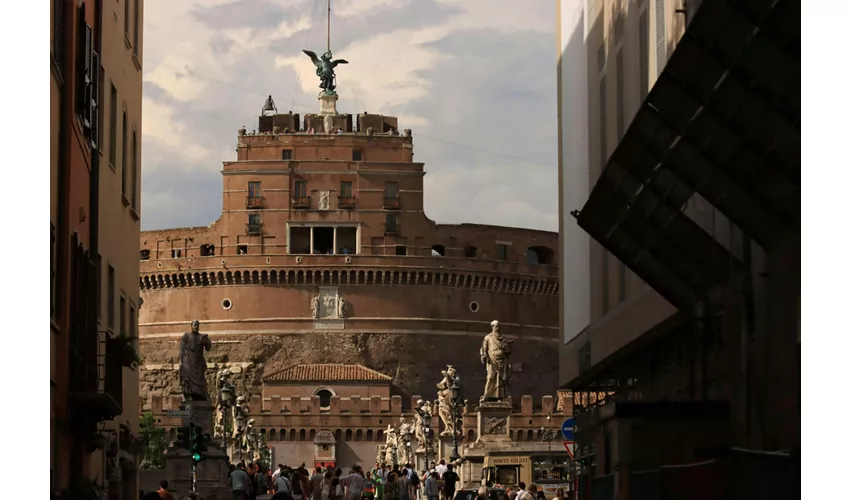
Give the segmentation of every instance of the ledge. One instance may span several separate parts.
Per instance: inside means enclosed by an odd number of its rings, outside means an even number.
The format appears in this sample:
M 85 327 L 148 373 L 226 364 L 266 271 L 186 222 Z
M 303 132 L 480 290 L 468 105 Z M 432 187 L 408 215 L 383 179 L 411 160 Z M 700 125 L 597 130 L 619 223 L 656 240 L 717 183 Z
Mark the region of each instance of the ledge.
M 135 208 L 134 207 L 130 207 L 130 214 L 134 221 L 138 222 L 140 219 L 140 218 Z
M 189 272 L 204 272 L 272 271 L 282 267 L 287 271 L 312 271 L 316 270 L 339 271 L 392 271 L 454 273 L 481 273 L 553 279 L 558 280 L 558 266 L 510 261 L 475 259 L 460 257 L 407 256 L 383 255 L 299 255 L 295 254 L 259 255 L 246 255 L 222 255 L 198 257 L 187 257 L 172 259 L 146 260 L 140 262 L 140 273 Z

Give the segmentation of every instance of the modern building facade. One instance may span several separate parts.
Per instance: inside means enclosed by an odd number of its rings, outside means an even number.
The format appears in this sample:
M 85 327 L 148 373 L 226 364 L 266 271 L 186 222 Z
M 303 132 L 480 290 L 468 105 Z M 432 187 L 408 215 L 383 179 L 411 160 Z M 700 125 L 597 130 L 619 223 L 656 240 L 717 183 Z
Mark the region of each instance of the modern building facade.
M 481 394 L 485 372 L 479 356 L 481 342 L 493 319 L 499 319 L 502 333 L 514 339 L 514 394 L 542 395 L 555 393 L 557 374 L 557 235 L 552 232 L 474 224 L 440 225 L 427 218 L 423 209 L 423 164 L 414 160 L 412 131 L 399 131 L 396 117 L 373 115 L 276 113 L 270 105 L 268 116 L 261 116 L 253 133 L 241 128 L 237 138 L 237 159 L 223 165 L 223 213 L 211 226 L 145 231 L 140 236 L 141 275 L 138 282 L 145 305 L 141 310 L 140 333 L 145 366 L 142 372 L 142 397 L 179 394 L 177 379 L 178 339 L 194 319 L 201 320 L 201 331 L 211 334 L 214 348 L 207 356 L 211 363 L 231 364 L 240 371 L 234 378 L 247 394 L 261 395 L 263 375 L 295 364 L 359 364 L 392 376 L 393 391 L 407 401 L 414 393 L 433 398 L 435 379 L 448 363 L 457 367 L 470 393 Z
M 562 341 L 560 373 L 561 386 L 573 390 L 577 448 L 586 493 L 595 487 L 601 499 L 618 490 L 621 498 L 635 498 L 660 484 L 671 488 L 688 473 L 692 484 L 750 484 L 771 474 L 790 474 L 799 446 L 799 191 L 800 73 L 799 3 L 789 2 L 664 1 L 560 1 L 558 20 L 562 264 Z M 702 466 L 668 469 L 662 466 L 698 463 Z
M 136 284 L 138 269 L 137 250 L 132 243 L 139 232 L 139 205 L 141 100 L 142 0 L 121 0 L 118 4 L 87 0 L 77 2 L 58 0 L 51 2 L 51 454 L 51 489 L 57 492 L 78 487 L 86 478 L 105 488 L 109 498 L 134 498 L 138 495 L 134 440 L 138 432 L 138 371 L 134 370 L 138 308 L 141 304 Z M 120 186 L 125 183 L 136 190 L 123 195 Z

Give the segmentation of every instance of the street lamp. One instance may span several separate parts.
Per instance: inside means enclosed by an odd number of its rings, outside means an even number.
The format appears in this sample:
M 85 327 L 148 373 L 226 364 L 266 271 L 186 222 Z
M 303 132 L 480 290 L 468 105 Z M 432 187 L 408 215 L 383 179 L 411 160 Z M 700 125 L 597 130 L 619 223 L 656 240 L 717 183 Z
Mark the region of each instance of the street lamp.
M 541 438 L 548 442 L 549 451 L 551 452 L 551 443 L 556 437 L 556 433 L 551 427 L 551 414 L 547 416 L 547 424 L 545 428 L 541 426 Z
M 228 432 L 229 410 L 231 406 L 231 398 L 233 391 L 229 384 L 224 384 L 220 391 L 220 399 L 219 404 L 223 412 L 223 444 L 225 449 L 225 453 L 229 456 L 229 453 L 227 441 Z
M 429 459 L 430 440 L 431 424 L 431 415 L 430 411 L 420 410 L 425 434 L 425 441 L 424 445 L 425 451 L 425 469 L 428 469 Z
M 452 452 L 450 458 L 451 462 L 455 462 L 460 458 L 458 450 L 458 442 L 457 438 L 458 430 L 457 426 L 458 424 L 458 417 L 457 413 L 460 402 L 460 393 L 461 389 L 456 377 L 454 379 L 450 388 L 452 405 L 452 409 L 451 413 L 453 425 L 453 443 Z

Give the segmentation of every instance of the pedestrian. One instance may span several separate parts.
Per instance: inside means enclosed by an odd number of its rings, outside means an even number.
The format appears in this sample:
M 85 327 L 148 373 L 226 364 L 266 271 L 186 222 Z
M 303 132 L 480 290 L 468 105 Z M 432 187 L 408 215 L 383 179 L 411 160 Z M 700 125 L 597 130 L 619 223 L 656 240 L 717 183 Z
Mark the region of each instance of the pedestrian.
M 324 479 L 321 467 L 315 467 L 313 474 L 309 477 L 311 496 L 311 500 L 323 500 L 322 497 L 323 491 L 322 493 Z
M 399 477 L 397 481 L 398 488 L 399 500 L 411 500 L 410 491 L 410 485 L 409 472 L 407 468 L 403 468 Z
M 442 478 L 443 474 L 448 470 L 448 467 L 447 467 L 444 459 L 440 459 L 439 464 L 435 467 L 435 471 L 438 473 L 439 478 Z
M 232 500 L 247 500 L 250 486 L 250 480 L 247 473 L 246 474 L 244 463 L 239 463 L 230 475 L 230 484 L 232 495 Z
M 410 473 L 409 488 L 410 492 L 409 495 L 411 500 L 419 500 L 420 486 L 420 480 L 419 476 L 414 469 L 410 468 Z
M 557 488 L 556 491 L 555 498 L 552 500 L 566 500 L 564 496 L 564 489 L 562 488 Z
M 453 465 L 449 463 L 446 467 L 446 471 L 442 475 L 442 479 L 444 482 L 444 491 L 446 500 L 453 500 L 456 488 L 456 484 L 460 479 L 457 473 L 453 471 Z
M 423 494 L 424 494 L 426 500 L 438 500 L 439 496 L 439 490 L 438 481 L 439 477 L 438 473 L 435 471 L 430 473 L 425 481 Z
M 167 480 L 161 480 L 160 483 L 160 487 L 157 491 L 159 497 L 163 500 L 174 500 L 174 497 L 168 489 L 168 484 L 169 484 Z
M 290 481 L 285 472 L 283 472 L 283 467 L 279 466 L 281 472 L 278 475 L 273 484 L 273 488 L 276 493 L 285 493 L 291 496 L 293 490 Z
M 363 494 L 365 483 L 365 478 L 362 469 L 358 466 L 353 467 L 353 472 L 346 476 L 341 476 L 340 481 L 347 489 L 347 500 L 361 500 Z

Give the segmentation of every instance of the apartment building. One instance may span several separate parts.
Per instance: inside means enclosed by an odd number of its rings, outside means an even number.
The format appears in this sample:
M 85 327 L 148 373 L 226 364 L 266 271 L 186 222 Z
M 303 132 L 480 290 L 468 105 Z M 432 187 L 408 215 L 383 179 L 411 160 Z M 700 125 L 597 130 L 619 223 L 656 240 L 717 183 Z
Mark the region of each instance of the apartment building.
M 562 284 L 560 382 L 574 394 L 577 469 L 585 494 L 592 488 L 629 498 L 631 492 L 666 480 L 664 465 L 703 462 L 705 467 L 676 469 L 721 485 L 721 470 L 748 470 L 748 479 L 788 470 L 799 445 L 799 355 L 798 319 L 799 285 L 799 57 L 799 2 L 755 2 L 643 0 L 561 0 L 557 17 Z M 720 451 L 737 447 L 779 453 L 776 464 L 749 455 L 719 458 Z M 720 466 L 722 460 L 737 460 L 731 469 Z M 788 417 L 765 419 L 780 412 Z M 784 390 L 773 389 L 779 379 Z
M 140 229 L 141 127 L 143 0 L 55 0 L 51 2 L 51 462 L 51 489 L 55 492 L 80 488 L 87 479 L 104 488 L 109 498 L 135 498 L 138 493 L 136 454 L 138 447 L 138 377 L 136 362 L 139 298 L 137 241 Z

